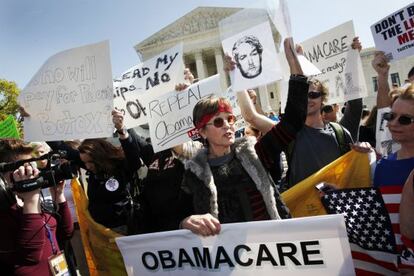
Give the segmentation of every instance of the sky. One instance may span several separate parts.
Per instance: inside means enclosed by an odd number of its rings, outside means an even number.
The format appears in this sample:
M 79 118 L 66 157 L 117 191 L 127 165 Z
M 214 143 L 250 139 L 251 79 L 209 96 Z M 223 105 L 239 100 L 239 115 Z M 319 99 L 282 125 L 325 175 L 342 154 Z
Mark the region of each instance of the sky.
M 258 0 L 142 0 L 0 0 L 0 78 L 16 82 L 19 88 L 23 88 L 42 65 L 49 57 L 61 51 L 105 40 L 110 40 L 112 73 L 115 78 L 129 68 L 139 63 L 139 58 L 132 46 L 137 44 L 194 9 L 201 6 L 216 7 L 247 7 Z M 287 0 L 291 19 L 293 37 L 296 42 L 303 41 L 349 20 L 353 20 L 356 33 L 360 38 L 364 48 L 374 46 L 370 26 L 379 20 L 412 2 L 408 0 Z

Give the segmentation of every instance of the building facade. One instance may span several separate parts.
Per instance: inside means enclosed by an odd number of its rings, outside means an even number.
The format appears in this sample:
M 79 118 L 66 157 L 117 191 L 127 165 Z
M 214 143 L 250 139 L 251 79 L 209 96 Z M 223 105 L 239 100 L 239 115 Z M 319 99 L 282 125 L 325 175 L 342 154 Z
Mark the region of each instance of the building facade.
M 367 88 L 368 92 L 368 97 L 364 99 L 364 103 L 368 108 L 372 108 L 376 103 L 377 89 L 378 91 L 377 80 L 377 75 L 371 64 L 372 60 L 373 60 L 376 49 L 372 47 L 361 50 L 361 56 L 362 64 Z M 394 84 L 400 86 L 404 85 L 404 83 L 407 78 L 408 73 L 414 65 L 414 55 L 406 58 L 390 63 L 389 78 L 388 82 L 390 86 Z

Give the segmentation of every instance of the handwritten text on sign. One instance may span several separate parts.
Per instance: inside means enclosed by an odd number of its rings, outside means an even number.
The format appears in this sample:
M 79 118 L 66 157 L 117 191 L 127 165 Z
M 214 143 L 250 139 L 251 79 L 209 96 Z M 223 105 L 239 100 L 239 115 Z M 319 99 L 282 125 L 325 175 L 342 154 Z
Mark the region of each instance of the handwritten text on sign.
M 221 89 L 219 76 L 216 75 L 194 84 L 182 92 L 173 91 L 158 98 L 154 98 L 145 104 L 149 118 L 149 124 L 151 140 L 155 152 L 170 148 L 190 140 L 187 134 L 188 131 L 194 128 L 192 114 L 195 104 L 201 99 L 212 94 L 219 94 Z
M 113 128 L 111 118 L 112 102 L 112 77 L 109 53 L 109 45 L 107 41 L 99 43 L 63 51 L 48 59 L 19 96 L 20 103 L 30 115 L 24 122 L 25 139 L 31 141 L 42 141 L 107 137 L 111 136 Z
M 126 127 L 129 128 L 147 123 L 147 111 L 142 103 L 142 97 L 156 97 L 173 90 L 176 84 L 184 82 L 184 68 L 182 50 L 182 44 L 180 44 L 146 61 L 131 68 L 122 74 L 121 78 L 114 81 L 114 104 L 115 108 L 122 111 L 124 115 L 124 122 Z
M 391 60 L 395 60 L 414 55 L 414 5 L 411 4 L 403 8 L 382 19 L 371 26 L 371 29 L 375 43 L 377 49 L 385 52 L 386 56 Z
M 305 57 L 317 67 L 323 73 L 316 78 L 328 86 L 329 92 L 328 103 L 336 103 L 358 98 L 365 97 L 367 92 L 365 85 L 365 81 L 362 67 L 362 63 L 358 51 L 351 48 L 352 41 L 355 36 L 354 28 L 351 20 L 319 35 L 301 43 L 303 47 Z

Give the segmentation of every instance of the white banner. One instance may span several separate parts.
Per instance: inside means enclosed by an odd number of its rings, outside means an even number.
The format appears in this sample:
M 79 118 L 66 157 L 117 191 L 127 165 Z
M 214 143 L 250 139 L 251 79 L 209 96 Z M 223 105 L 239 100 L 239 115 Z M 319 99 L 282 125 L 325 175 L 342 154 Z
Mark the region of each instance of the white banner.
M 131 68 L 122 74 L 120 78 L 114 81 L 114 105 L 116 109 L 121 110 L 124 114 L 124 123 L 127 128 L 132 128 L 144 124 L 148 122 L 147 113 L 143 105 L 143 98 L 150 97 L 156 97 L 174 90 L 175 85 L 179 83 L 184 83 L 183 45 L 181 43 L 167 50 L 146 61 Z
M 380 20 L 371 26 L 371 30 L 374 40 L 376 49 L 384 52 L 389 60 L 397 60 L 405 57 L 414 55 L 414 4 L 412 3 L 407 6 L 399 10 Z
M 194 234 L 187 230 L 181 230 L 116 238 L 117 244 L 122 254 L 128 275 L 167 275 L 171 276 L 200 275 L 292 275 L 355 275 L 343 215 L 327 215 L 314 217 L 273 221 L 264 221 L 243 223 L 223 224 L 219 235 L 211 237 L 202 237 Z
M 144 103 L 147 110 L 151 141 L 155 152 L 170 148 L 190 140 L 187 132 L 194 128 L 192 114 L 195 104 L 201 99 L 212 94 L 221 95 L 220 78 L 218 74 L 202 80 L 192 85 L 185 90 L 179 92 L 175 90 L 169 93 L 156 98 L 145 99 L 149 101 Z
M 236 69 L 230 72 L 230 76 L 233 90 L 237 92 L 246 89 L 253 88 L 280 80 L 282 75 L 280 68 L 277 63 L 277 58 L 275 46 L 269 22 L 267 21 L 230 37 L 222 41 L 222 45 L 225 53 L 231 55 L 236 63 Z
M 113 126 L 110 112 L 113 108 L 113 94 L 112 76 L 109 51 L 109 42 L 103 42 L 63 51 L 49 58 L 19 95 L 19 102 L 31 116 L 24 119 L 25 141 L 43 141 L 112 137 Z
M 351 49 L 352 40 L 355 36 L 353 21 L 349 21 L 301 43 L 303 47 L 305 57 L 317 67 L 323 73 L 317 77 L 319 80 L 326 83 L 329 89 L 329 94 L 328 103 L 337 103 L 359 98 L 367 97 L 367 91 L 363 71 L 361 59 L 358 50 Z

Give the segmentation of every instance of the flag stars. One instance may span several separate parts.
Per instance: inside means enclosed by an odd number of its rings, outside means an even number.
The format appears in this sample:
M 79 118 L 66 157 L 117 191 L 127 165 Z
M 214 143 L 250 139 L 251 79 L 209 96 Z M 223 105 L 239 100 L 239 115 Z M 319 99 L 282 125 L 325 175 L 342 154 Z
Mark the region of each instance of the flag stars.
M 358 209 L 362 206 L 360 204 L 356 203 L 355 206 L 356 209 Z

